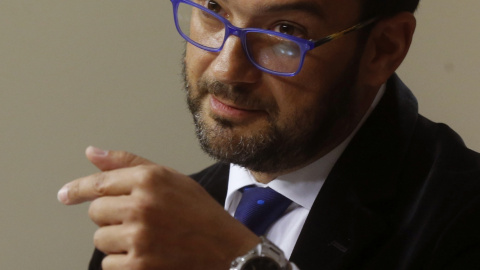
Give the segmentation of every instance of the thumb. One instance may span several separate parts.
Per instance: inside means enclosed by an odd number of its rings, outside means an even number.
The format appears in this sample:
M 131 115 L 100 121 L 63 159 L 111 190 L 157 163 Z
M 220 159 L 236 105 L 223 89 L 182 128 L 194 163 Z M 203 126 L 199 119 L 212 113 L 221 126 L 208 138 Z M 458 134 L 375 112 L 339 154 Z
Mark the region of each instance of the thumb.
M 109 151 L 98 148 L 90 146 L 86 149 L 86 156 L 89 161 L 102 171 L 108 171 L 123 168 L 132 167 L 140 165 L 154 164 L 148 160 L 128 152 L 122 151 Z

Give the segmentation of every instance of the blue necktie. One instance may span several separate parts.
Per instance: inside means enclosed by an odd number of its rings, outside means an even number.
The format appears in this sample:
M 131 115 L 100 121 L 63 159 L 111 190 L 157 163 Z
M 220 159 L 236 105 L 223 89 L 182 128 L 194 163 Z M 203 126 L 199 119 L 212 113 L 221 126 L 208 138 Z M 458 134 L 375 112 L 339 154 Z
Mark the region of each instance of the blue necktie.
M 248 186 L 240 190 L 243 194 L 235 213 L 234 217 L 248 227 L 254 233 L 259 236 L 263 235 L 268 228 L 278 219 L 282 216 L 292 201 L 279 193 L 268 187 L 266 188 L 252 186 Z

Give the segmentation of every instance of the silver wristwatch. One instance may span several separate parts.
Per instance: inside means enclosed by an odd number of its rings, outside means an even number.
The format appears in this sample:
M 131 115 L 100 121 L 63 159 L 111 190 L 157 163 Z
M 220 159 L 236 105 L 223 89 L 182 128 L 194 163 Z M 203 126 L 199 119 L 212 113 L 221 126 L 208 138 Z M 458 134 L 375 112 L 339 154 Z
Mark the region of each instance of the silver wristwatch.
M 283 251 L 267 239 L 264 236 L 260 237 L 261 241 L 255 248 L 251 250 L 246 254 L 235 259 L 231 264 L 230 270 L 253 270 L 257 269 L 268 270 L 287 270 L 291 269 L 288 261 L 285 257 Z

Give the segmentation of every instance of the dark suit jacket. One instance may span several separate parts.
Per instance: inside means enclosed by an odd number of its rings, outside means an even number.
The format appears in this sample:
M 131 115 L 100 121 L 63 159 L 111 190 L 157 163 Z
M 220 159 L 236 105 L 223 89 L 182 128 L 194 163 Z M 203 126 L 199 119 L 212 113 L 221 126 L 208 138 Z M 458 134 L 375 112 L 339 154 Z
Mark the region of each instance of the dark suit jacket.
M 416 99 L 395 74 L 388 82 L 386 93 L 372 114 L 351 142 L 334 167 L 317 197 L 290 258 L 301 270 L 320 269 L 376 269 L 380 270 L 395 269 L 480 269 L 480 155 L 466 148 L 459 136 L 445 125 L 434 123 L 419 115 Z M 218 163 L 193 176 L 220 204 L 224 204 L 227 188 L 229 165 Z M 101 257 L 97 251 L 92 260 L 92 269 L 98 269 Z

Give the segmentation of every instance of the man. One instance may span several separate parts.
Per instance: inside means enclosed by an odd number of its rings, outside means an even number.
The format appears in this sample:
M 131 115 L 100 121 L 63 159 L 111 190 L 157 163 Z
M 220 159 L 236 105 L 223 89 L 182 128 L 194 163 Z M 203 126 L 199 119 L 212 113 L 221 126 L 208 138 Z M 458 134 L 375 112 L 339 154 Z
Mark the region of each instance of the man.
M 129 153 L 88 147 L 85 155 L 103 172 L 72 181 L 59 191 L 59 201 L 70 205 L 92 200 L 88 215 L 99 227 L 94 237 L 96 249 L 90 269 L 284 269 L 480 269 L 480 192 L 480 156 L 466 148 L 460 138 L 446 126 L 433 123 L 418 114 L 415 98 L 394 73 L 407 54 L 416 25 L 413 13 L 419 1 L 401 0 L 172 0 L 178 32 L 187 40 L 184 69 L 189 108 L 193 114 L 199 139 L 204 150 L 220 162 L 191 177 L 187 176 Z M 239 212 L 253 185 L 266 188 L 253 190 L 273 190 L 287 200 L 286 207 L 271 225 L 259 233 L 250 226 L 260 222 L 242 225 Z

